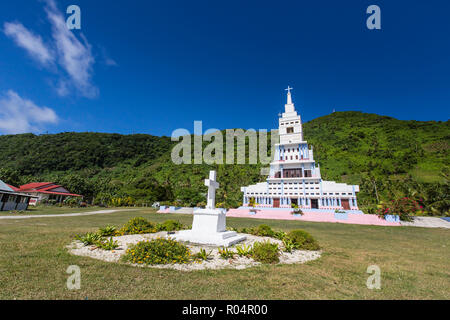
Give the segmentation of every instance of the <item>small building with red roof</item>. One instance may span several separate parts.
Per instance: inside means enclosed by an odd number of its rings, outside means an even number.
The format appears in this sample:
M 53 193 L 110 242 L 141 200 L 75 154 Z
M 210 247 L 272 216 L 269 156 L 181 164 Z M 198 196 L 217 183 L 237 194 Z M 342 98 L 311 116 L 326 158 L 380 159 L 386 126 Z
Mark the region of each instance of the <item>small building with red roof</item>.
M 58 203 L 62 203 L 67 197 L 77 197 L 82 198 L 82 195 L 72 193 L 62 186 L 56 184 L 52 182 L 39 182 L 37 183 L 31 183 L 24 185 L 20 186 L 17 191 L 21 193 L 26 194 L 32 195 L 36 197 L 36 203 L 33 201 L 30 202 L 30 204 L 34 205 L 38 202 L 45 200 L 54 200 Z
M 19 188 L 9 185 L 0 180 L 0 211 L 12 211 L 16 210 L 20 211 L 24 211 L 28 209 L 28 205 L 33 201 L 36 201 L 36 198 L 32 195 L 30 195 L 19 192 Z

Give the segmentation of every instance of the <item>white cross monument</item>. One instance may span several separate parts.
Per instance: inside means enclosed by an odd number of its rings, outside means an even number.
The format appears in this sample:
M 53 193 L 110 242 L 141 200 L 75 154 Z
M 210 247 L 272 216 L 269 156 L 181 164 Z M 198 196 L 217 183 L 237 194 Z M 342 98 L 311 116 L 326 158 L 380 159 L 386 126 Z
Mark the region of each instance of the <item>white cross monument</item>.
M 238 235 L 235 231 L 226 231 L 226 213 L 221 210 L 215 208 L 215 191 L 220 187 L 216 180 L 216 171 L 210 171 L 209 179 L 205 179 L 205 185 L 208 186 L 207 205 L 205 209 L 198 209 L 194 210 L 194 216 L 191 230 L 185 230 L 177 232 L 174 236 L 175 239 L 179 241 L 187 241 L 193 243 L 214 245 L 227 247 L 247 239 L 242 235 Z
M 205 186 L 208 186 L 207 203 L 206 209 L 214 209 L 215 207 L 215 192 L 219 187 L 219 183 L 216 182 L 216 172 L 214 171 L 210 171 L 209 179 L 205 179 Z

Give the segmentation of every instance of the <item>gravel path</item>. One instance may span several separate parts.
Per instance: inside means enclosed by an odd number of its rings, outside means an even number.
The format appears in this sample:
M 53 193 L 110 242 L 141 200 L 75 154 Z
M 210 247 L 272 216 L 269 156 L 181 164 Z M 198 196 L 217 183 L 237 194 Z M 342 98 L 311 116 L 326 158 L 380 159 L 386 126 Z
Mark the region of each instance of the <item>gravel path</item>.
M 219 269 L 230 268 L 239 270 L 262 264 L 250 258 L 236 256 L 232 259 L 222 259 L 218 252 L 218 247 L 202 245 L 186 244 L 193 254 L 198 253 L 202 248 L 210 253 L 210 259 L 198 263 L 180 264 L 154 265 L 145 265 L 131 264 L 137 267 L 144 267 L 173 269 L 183 271 L 188 271 L 210 269 Z M 129 235 L 114 237 L 112 238 L 118 241 L 119 246 L 117 249 L 110 251 L 99 249 L 94 246 L 85 246 L 79 241 L 75 241 L 68 245 L 69 252 L 74 255 L 85 256 L 109 262 L 119 262 L 120 258 L 131 244 L 135 244 L 141 241 L 145 241 L 161 237 L 167 237 L 167 232 L 159 232 L 154 234 L 134 235 Z M 282 252 L 280 255 L 280 260 L 279 264 L 284 264 L 303 263 L 318 259 L 321 255 L 321 251 L 311 251 L 295 250 L 290 253 Z M 281 248 L 282 241 L 268 237 L 261 237 L 245 234 L 248 238 L 237 245 L 243 245 L 241 244 L 251 245 L 255 242 L 268 241 L 279 244 Z M 234 246 L 228 249 L 235 251 Z
M 113 209 L 111 210 L 104 210 L 88 212 L 74 213 L 66 213 L 47 215 L 26 215 L 4 216 L 0 216 L 0 220 L 3 219 L 20 219 L 41 218 L 63 217 L 85 216 L 100 214 L 105 214 L 122 211 L 132 211 L 137 209 Z
M 425 228 L 450 228 L 450 222 L 447 221 L 443 219 L 434 217 L 415 217 L 413 222 L 401 222 L 401 225 L 404 226 L 427 227 Z

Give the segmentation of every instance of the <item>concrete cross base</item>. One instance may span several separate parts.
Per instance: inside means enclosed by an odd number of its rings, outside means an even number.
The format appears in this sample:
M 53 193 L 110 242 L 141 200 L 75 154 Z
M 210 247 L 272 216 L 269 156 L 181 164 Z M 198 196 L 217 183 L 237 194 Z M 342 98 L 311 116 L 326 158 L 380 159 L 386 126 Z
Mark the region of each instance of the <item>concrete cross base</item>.
M 185 241 L 198 244 L 202 244 L 218 246 L 228 247 L 240 242 L 246 240 L 246 236 L 240 235 L 233 231 L 227 231 L 212 233 L 199 233 L 192 230 L 183 230 L 174 235 L 173 238 L 178 241 Z
M 175 240 L 182 241 L 188 241 L 193 243 L 214 245 L 227 247 L 247 239 L 242 235 L 238 235 L 235 231 L 226 231 L 226 214 L 217 209 L 206 209 L 200 209 L 194 210 L 194 214 L 192 230 L 185 230 L 177 232 L 173 237 Z

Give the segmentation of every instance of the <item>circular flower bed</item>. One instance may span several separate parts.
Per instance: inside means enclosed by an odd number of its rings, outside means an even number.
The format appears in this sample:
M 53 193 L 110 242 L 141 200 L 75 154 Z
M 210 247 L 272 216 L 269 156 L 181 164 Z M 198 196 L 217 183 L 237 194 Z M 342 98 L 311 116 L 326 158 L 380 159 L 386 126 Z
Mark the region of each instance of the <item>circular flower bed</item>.
M 175 221 L 159 224 L 144 221 L 140 218 L 128 222 L 125 226 L 131 226 L 127 228 L 121 228 L 119 232 L 115 232 L 116 228 L 110 226 L 101 229 L 96 233 L 89 233 L 84 236 L 77 236 L 76 240 L 68 247 L 72 254 L 94 258 L 106 261 L 127 263 L 136 266 L 146 266 L 156 268 L 168 268 L 186 271 L 206 269 L 212 269 L 231 268 L 240 269 L 263 264 L 281 264 L 302 263 L 313 260 L 318 259 L 321 255 L 317 241 L 308 233 L 302 230 L 294 230 L 288 233 L 272 230 L 268 225 L 261 225 L 256 228 L 251 228 L 235 230 L 246 235 L 246 240 L 230 248 L 224 248 L 188 243 L 184 244 L 173 240 L 173 229 L 179 230 L 185 227 Z M 110 236 L 109 242 L 115 245 L 111 247 L 100 245 L 98 240 L 86 242 L 92 238 L 99 239 L 103 236 Z M 142 233 L 143 229 L 150 229 L 157 232 Z M 122 235 L 126 229 L 128 233 L 136 233 Z M 136 224 L 144 228 L 135 228 Z M 110 237 L 114 231 L 116 236 Z M 156 231 L 165 229 L 169 231 Z

